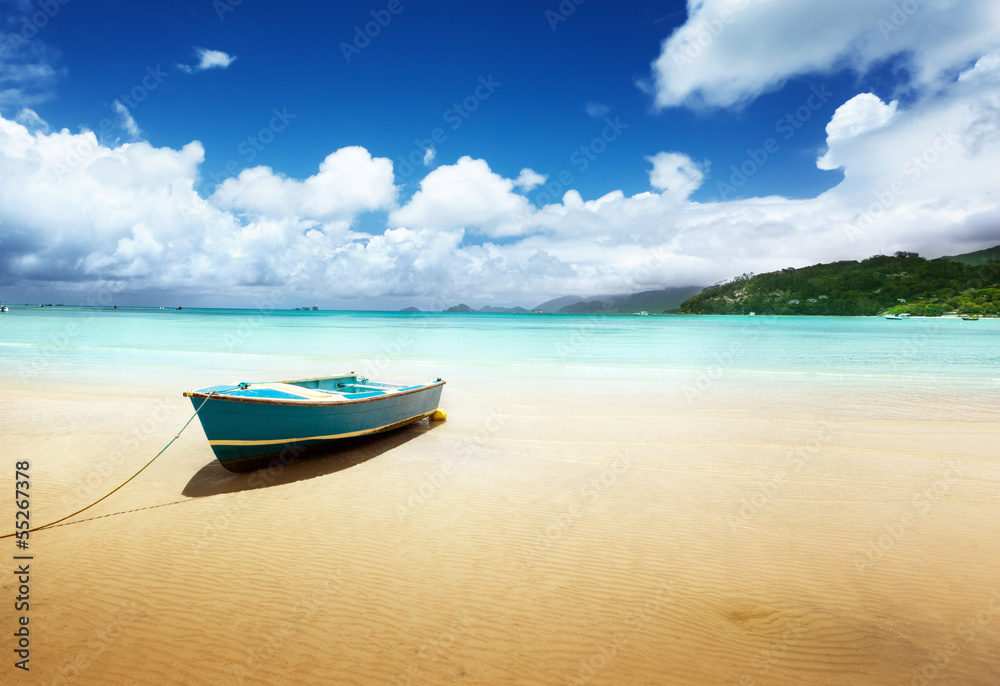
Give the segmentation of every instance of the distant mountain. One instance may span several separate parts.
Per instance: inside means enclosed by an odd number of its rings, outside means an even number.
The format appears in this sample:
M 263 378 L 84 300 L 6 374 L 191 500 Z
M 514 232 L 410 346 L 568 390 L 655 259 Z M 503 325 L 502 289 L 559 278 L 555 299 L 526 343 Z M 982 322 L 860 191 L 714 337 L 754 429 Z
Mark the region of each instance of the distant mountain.
M 418 308 L 410 306 L 399 311 L 401 312 L 412 313 L 417 313 L 421 311 Z
M 542 303 L 531 311 L 519 306 L 507 308 L 487 305 L 477 311 L 465 304 L 460 304 L 443 311 L 450 313 L 482 313 L 527 314 L 533 312 L 568 314 L 592 313 L 599 314 L 631 314 L 636 312 L 645 311 L 651 314 L 660 314 L 668 310 L 677 310 L 686 299 L 702 291 L 701 286 L 688 286 L 629 294 L 592 296 L 586 299 L 579 296 L 565 296 Z
M 613 304 L 606 301 L 594 299 L 589 301 L 583 300 L 564 307 L 558 310 L 558 314 L 617 314 Z
M 994 247 L 974 252 L 952 256 L 943 256 L 942 259 L 953 261 L 972 266 L 983 265 L 987 264 L 990 260 L 1000 260 L 1000 246 L 994 246 Z
M 484 306 L 478 311 L 481 313 L 492 313 L 515 314 L 526 314 L 530 312 L 524 308 L 518 306 L 509 308 L 504 308 L 492 306 Z
M 702 286 L 686 286 L 624 295 L 608 296 L 599 296 L 590 300 L 581 301 L 562 307 L 558 312 L 564 314 L 630 314 L 643 311 L 653 314 L 660 314 L 667 311 L 677 310 L 684 301 L 703 290 Z
M 703 291 L 703 286 L 686 286 L 631 294 L 618 303 L 619 308 L 625 313 L 647 311 L 652 314 L 659 314 L 671 310 L 677 310 L 685 300 Z
M 545 313 L 556 313 L 564 307 L 584 301 L 583 297 L 572 295 L 564 296 L 547 301 L 533 308 L 533 311 L 541 311 Z
M 447 313 L 473 313 L 496 314 L 528 314 L 531 312 L 520 306 L 515 307 L 505 308 L 493 306 L 485 306 L 478 311 L 463 303 L 444 310 Z

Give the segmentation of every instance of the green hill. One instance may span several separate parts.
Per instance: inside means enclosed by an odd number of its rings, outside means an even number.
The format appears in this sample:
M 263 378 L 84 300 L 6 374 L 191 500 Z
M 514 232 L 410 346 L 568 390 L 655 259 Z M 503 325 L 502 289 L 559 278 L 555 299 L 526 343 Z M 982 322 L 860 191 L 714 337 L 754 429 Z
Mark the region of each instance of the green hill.
M 708 288 L 681 304 L 681 312 L 691 314 L 749 314 L 875 315 L 888 311 L 935 316 L 956 309 L 963 313 L 996 314 L 1000 309 L 1000 261 L 994 260 L 979 265 L 952 258 L 925 259 L 915 253 L 898 252 L 892 256 L 875 256 L 862 261 L 845 261 L 756 275 L 745 274 L 731 281 Z
M 954 261 L 973 266 L 980 265 L 985 265 L 992 260 L 1000 260 L 1000 245 L 987 249 L 955 256 L 945 256 L 940 259 L 942 259 Z

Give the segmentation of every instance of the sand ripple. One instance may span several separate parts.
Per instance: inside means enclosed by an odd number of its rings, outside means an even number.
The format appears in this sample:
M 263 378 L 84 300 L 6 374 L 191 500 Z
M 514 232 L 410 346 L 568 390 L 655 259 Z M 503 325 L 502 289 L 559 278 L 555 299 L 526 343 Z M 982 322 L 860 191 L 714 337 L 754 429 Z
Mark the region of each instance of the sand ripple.
M 807 388 L 770 402 L 765 381 L 690 405 L 675 389 L 652 383 L 633 394 L 566 383 L 526 397 L 523 387 L 498 383 L 487 398 L 461 383 L 449 384 L 447 424 L 421 425 L 291 466 L 264 485 L 218 468 L 198 430 L 184 435 L 167 457 L 80 522 L 36 534 L 32 541 L 39 572 L 33 591 L 33 683 L 114 684 L 914 684 L 996 684 L 1000 641 L 1000 468 L 997 423 L 956 412 L 943 419 L 937 411 L 881 394 L 869 405 L 839 403 Z M 23 393 L 0 414 L 6 445 L 33 457 L 38 516 L 52 518 L 131 473 L 141 456 L 153 454 L 189 415 L 185 406 L 121 389 L 105 389 L 101 403 Z M 128 437 L 115 428 L 160 413 L 121 459 L 112 458 Z M 67 429 L 49 439 L 53 406 Z

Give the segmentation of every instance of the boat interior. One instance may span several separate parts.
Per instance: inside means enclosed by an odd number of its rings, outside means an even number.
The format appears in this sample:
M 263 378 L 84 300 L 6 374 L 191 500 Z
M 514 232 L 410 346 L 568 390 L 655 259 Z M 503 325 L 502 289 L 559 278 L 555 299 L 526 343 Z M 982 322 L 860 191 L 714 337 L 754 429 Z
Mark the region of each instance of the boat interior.
M 196 393 L 205 393 L 215 390 L 215 395 L 222 396 L 275 400 L 325 400 L 330 401 L 362 399 L 420 388 L 426 384 L 411 386 L 370 381 L 353 373 L 346 375 L 284 381 L 254 383 L 244 382 L 235 386 L 229 385 L 211 387 L 200 389 Z

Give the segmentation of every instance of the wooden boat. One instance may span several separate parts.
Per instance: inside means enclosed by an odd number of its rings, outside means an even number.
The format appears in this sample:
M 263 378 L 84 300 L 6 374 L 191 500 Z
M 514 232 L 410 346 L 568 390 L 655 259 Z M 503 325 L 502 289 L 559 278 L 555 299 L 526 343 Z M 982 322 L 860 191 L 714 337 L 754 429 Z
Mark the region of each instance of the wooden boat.
M 433 415 L 443 418 L 438 406 L 445 381 L 440 380 L 418 385 L 407 385 L 373 382 L 352 372 L 346 375 L 284 381 L 214 386 L 184 393 L 192 401 L 213 451 L 224 468 L 236 472 L 247 472 L 266 466 L 276 458 L 288 464 L 306 449 L 342 439 L 378 433 L 402 427 Z

